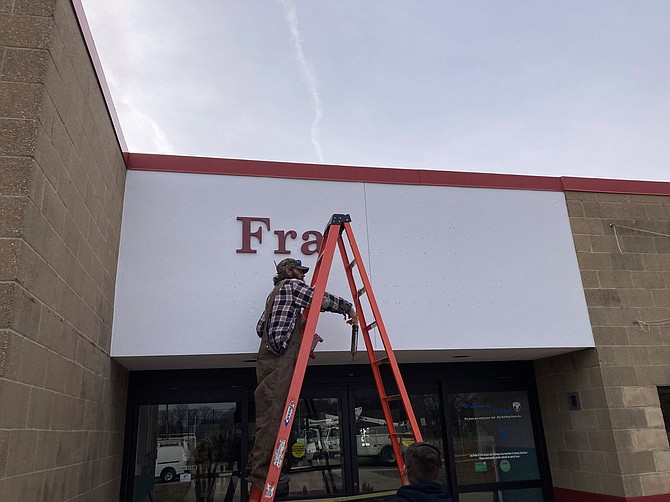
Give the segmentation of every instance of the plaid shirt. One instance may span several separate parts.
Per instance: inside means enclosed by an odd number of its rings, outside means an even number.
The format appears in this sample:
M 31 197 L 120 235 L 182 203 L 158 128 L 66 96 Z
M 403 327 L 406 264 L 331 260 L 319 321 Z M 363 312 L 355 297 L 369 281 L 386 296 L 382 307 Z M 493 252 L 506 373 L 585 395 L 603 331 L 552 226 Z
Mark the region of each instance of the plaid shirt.
M 286 279 L 283 283 L 278 292 L 272 307 L 268 329 L 268 341 L 271 347 L 276 353 L 281 354 L 285 351 L 294 329 L 296 320 L 301 318 L 302 310 L 310 306 L 315 290 L 301 280 L 295 279 Z M 320 311 L 326 311 L 344 314 L 348 313 L 352 304 L 340 297 L 325 292 Z M 257 324 L 256 330 L 259 337 L 263 338 L 265 321 L 265 310 Z

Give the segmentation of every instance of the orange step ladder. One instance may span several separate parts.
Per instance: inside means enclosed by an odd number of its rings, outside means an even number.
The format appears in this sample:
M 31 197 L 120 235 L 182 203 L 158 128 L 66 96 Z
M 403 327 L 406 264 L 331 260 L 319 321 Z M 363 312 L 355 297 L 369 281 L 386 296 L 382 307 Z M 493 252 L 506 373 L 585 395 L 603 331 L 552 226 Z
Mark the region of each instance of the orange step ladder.
M 389 432 L 402 483 L 408 483 L 402 474 L 404 467 L 401 446 L 403 438 L 410 438 L 418 442 L 423 440 L 394 354 L 356 242 L 350 225 L 351 219 L 348 214 L 334 214 L 328 222 L 320 248 L 311 283 L 315 290 L 311 305 L 321 306 L 336 248 L 339 248 L 355 307 L 359 317 L 359 323 L 379 395 L 384 416 Z M 309 308 L 304 313 L 305 323 L 303 337 L 294 373 L 284 408 L 282 421 L 271 459 L 271 463 L 262 493 L 261 502 L 272 502 L 274 498 L 302 386 L 315 335 L 320 308 Z M 411 432 L 397 432 L 395 427 L 390 405 L 394 401 L 401 401 Z M 389 365 L 395 385 L 394 393 L 387 393 L 380 370 L 381 365 Z M 372 343 L 370 332 L 377 328 L 386 355 L 377 359 Z M 366 299 L 372 317 L 371 322 L 367 325 L 362 301 Z M 358 288 L 353 271 L 357 270 L 362 286 Z M 352 342 L 352 355 L 355 354 L 356 338 Z M 357 337 L 357 330 L 353 329 L 352 337 Z

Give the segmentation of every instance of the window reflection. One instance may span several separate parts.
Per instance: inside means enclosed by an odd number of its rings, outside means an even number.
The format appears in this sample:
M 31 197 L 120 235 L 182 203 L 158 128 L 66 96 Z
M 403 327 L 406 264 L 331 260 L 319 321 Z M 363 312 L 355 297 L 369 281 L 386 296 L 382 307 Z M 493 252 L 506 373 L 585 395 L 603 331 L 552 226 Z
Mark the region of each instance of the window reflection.
M 376 395 L 372 396 L 359 395 L 355 398 L 356 452 L 358 459 L 359 489 L 361 493 L 380 492 L 394 492 L 401 484 L 394 451 L 379 399 Z M 416 419 L 419 424 L 424 441 L 430 442 L 442 452 L 444 463 L 444 450 L 442 442 L 439 396 L 435 394 L 412 394 L 410 398 Z M 403 410 L 396 408 L 391 410 L 397 432 L 411 432 Z M 414 440 L 412 435 L 401 439 L 400 448 L 403 452 Z M 438 482 L 445 483 L 445 470 L 442 468 Z
M 510 481 L 539 479 L 539 473 L 535 443 L 527 396 L 525 392 L 495 392 L 450 394 L 449 405 L 451 409 L 451 431 L 453 438 L 457 479 L 459 485 Z
M 321 397 L 317 398 L 301 398 L 297 406 L 287 449 L 276 494 L 275 501 L 288 498 L 307 499 L 319 498 L 339 494 L 345 494 L 344 470 L 340 440 L 340 429 L 342 417 L 341 400 L 335 397 Z M 250 444 L 253 444 L 255 430 L 254 423 L 249 423 Z
M 299 401 L 276 499 L 301 500 L 356 495 L 374 500 L 392 496 L 401 484 L 392 443 L 377 394 L 374 390 L 350 389 L 347 402 L 355 408 L 343 411 L 340 397 L 324 397 L 304 398 Z M 240 480 L 241 438 L 241 403 L 219 403 L 168 404 L 140 406 L 132 501 L 137 502 L 189 501 L 194 502 L 241 502 L 248 493 Z M 447 449 L 443 442 L 443 411 L 447 407 L 450 421 L 446 428 L 453 440 L 457 483 L 452 491 L 486 489 L 491 490 L 492 486 L 474 486 L 479 483 L 500 483 L 523 480 L 540 480 L 527 394 L 520 391 L 449 394 L 446 406 L 440 399 L 442 393 L 410 393 L 413 409 L 424 440 L 433 444 L 445 455 Z M 460 492 L 460 501 L 533 502 L 542 500 L 542 489 Z M 391 410 L 396 432 L 410 432 L 400 403 L 393 402 Z M 398 438 L 401 452 L 414 440 L 409 436 Z M 253 411 L 243 429 L 253 435 Z M 356 455 L 358 471 L 354 470 L 345 453 Z M 446 483 L 446 466 L 440 473 L 440 483 Z M 332 391 L 338 396 L 345 396 L 344 392 Z
M 241 426 L 237 403 L 200 403 L 196 404 L 170 404 L 141 406 L 139 425 L 133 500 L 137 502 L 152 501 L 158 502 L 177 501 L 212 502 L 217 501 L 231 502 L 240 500 L 238 486 L 241 449 Z
M 428 394 L 412 394 L 410 398 L 414 412 L 422 433 L 423 441 L 430 443 L 439 449 L 442 455 L 442 461 L 443 469 L 441 470 L 437 482 L 448 485 L 446 477 L 446 451 L 443 443 L 442 428 L 443 419 L 440 404 L 440 399 L 438 394 L 426 393 Z
M 340 439 L 340 430 L 342 415 L 340 400 L 336 398 L 311 398 L 300 400 L 293 426 L 283 471 L 287 476 L 287 486 L 285 490 L 290 497 L 311 498 L 345 493 L 342 454 Z

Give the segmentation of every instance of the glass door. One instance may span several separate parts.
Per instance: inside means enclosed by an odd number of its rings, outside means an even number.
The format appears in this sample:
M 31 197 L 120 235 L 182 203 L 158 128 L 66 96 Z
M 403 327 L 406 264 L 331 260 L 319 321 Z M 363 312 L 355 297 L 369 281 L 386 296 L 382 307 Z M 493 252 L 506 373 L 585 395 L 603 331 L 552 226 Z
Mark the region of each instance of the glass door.
M 326 392 L 316 397 L 302 397 L 297 408 L 283 470 L 286 485 L 283 491 L 288 497 L 308 499 L 346 494 L 345 465 L 341 440 L 344 416 L 341 397 Z M 282 495 L 281 491 L 277 494 Z
M 386 422 L 384 418 L 378 394 L 375 389 L 363 390 L 354 388 L 351 392 L 354 415 L 354 424 L 356 433 L 355 446 L 355 484 L 358 489 L 355 493 L 366 494 L 375 493 L 381 496 L 394 496 L 401 483 L 394 451 Z M 442 410 L 440 404 L 440 394 L 436 385 L 433 390 L 429 384 L 421 390 L 409 388 L 410 400 L 424 440 L 436 446 L 442 453 L 444 459 Z M 395 431 L 400 432 L 410 432 L 404 411 L 398 401 L 397 407 L 392 407 Z M 411 437 L 401 439 L 400 447 L 401 453 L 415 440 Z M 446 483 L 446 472 L 444 468 L 440 473 L 439 482 Z
M 447 399 L 448 423 L 448 436 L 451 440 L 453 454 L 452 458 L 453 476 L 456 482 L 456 495 L 460 502 L 542 502 L 544 498 L 531 409 L 526 391 L 500 391 L 496 392 L 466 392 L 449 394 Z
M 352 404 L 354 419 L 355 438 L 354 459 L 356 467 L 355 493 L 359 494 L 377 493 L 381 495 L 394 493 L 400 485 L 400 478 L 392 443 L 380 403 L 379 397 L 374 389 L 352 389 Z M 396 428 L 400 432 L 404 431 L 406 427 L 399 413 L 395 412 L 393 416 Z

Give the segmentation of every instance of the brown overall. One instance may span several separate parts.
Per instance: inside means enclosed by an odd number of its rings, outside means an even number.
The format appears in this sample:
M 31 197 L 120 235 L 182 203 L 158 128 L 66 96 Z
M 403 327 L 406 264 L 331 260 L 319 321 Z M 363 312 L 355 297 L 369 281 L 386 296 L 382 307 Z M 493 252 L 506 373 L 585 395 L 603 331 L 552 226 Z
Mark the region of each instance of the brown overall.
M 268 347 L 268 337 L 269 313 L 276 294 L 273 290 L 266 307 L 266 328 L 262 337 L 257 360 L 257 387 L 254 394 L 256 413 L 256 432 L 255 441 L 248 460 L 247 469 L 251 472 L 250 481 L 262 490 L 268 472 L 284 409 L 285 404 L 297 359 L 302 338 L 302 317 L 298 318 L 292 335 L 285 351 L 282 355 L 278 355 Z

